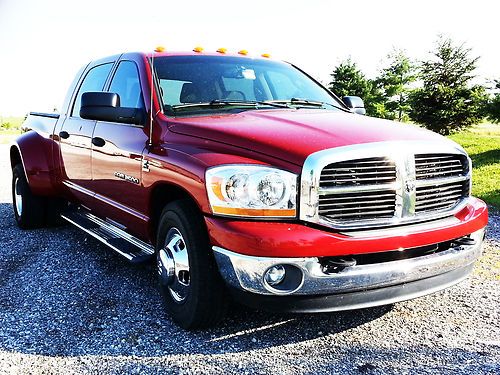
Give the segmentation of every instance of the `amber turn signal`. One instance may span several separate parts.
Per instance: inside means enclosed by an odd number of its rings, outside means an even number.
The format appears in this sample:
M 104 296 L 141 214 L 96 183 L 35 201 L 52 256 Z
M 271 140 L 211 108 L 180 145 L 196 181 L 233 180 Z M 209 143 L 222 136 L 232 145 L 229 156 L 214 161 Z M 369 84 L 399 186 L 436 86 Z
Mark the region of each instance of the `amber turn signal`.
M 248 208 L 229 207 L 219 206 L 212 206 L 212 209 L 215 214 L 238 216 L 261 217 L 292 217 L 296 216 L 296 209 L 282 209 Z

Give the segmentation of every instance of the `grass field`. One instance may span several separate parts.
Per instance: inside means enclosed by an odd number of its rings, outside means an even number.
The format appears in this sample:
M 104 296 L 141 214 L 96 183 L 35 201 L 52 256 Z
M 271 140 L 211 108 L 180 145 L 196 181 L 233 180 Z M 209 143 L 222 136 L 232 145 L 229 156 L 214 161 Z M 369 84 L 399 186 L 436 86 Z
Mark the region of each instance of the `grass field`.
M 450 138 L 461 145 L 468 153 L 472 160 L 473 166 L 473 187 L 472 191 L 473 195 L 479 197 L 498 210 L 500 210 L 500 125 L 488 124 L 481 124 L 470 129 L 450 136 Z
M 21 117 L 6 117 L 0 116 L 0 144 L 7 144 L 11 142 L 20 132 L 20 127 L 25 118 Z

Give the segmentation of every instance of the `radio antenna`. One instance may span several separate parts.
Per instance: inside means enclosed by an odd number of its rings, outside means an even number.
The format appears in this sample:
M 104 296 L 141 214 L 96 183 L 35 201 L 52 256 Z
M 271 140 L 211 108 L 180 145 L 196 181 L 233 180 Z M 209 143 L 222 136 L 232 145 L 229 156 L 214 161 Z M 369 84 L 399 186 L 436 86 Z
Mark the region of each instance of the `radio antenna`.
M 155 48 L 152 53 L 151 58 L 151 81 L 150 94 L 151 92 L 150 99 L 150 115 L 149 142 L 150 149 L 153 145 L 152 138 L 153 140 L 153 97 L 155 84 L 154 86 L 154 62 L 155 52 L 162 52 L 166 49 L 165 48 L 160 46 Z

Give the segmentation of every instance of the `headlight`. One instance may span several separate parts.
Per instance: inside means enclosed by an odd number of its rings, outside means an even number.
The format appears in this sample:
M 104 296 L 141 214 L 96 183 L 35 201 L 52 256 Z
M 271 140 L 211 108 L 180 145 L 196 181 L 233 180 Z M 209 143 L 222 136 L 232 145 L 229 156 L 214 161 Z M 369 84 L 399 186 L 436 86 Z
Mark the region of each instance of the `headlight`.
M 213 213 L 231 216 L 265 217 L 296 218 L 296 191 L 297 175 L 289 172 L 274 168 L 254 165 L 226 165 L 208 169 L 206 173 L 206 182 L 209 200 Z

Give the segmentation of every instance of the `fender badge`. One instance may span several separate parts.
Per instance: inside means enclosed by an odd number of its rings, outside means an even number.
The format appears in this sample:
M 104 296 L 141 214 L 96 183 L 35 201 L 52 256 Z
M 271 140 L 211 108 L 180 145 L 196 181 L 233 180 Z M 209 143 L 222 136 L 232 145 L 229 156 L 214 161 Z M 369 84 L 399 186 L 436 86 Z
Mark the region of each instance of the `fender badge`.
M 114 173 L 115 177 L 116 177 L 124 180 L 135 184 L 139 184 L 140 182 L 140 180 L 138 178 L 131 176 L 125 174 L 121 172 L 116 172 Z

